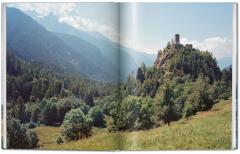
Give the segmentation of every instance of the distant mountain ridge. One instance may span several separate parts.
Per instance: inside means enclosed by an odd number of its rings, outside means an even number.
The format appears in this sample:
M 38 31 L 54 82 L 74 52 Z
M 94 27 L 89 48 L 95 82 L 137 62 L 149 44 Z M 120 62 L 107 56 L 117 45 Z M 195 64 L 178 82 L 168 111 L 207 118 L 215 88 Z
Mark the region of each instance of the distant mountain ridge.
M 86 75 L 95 80 L 113 81 L 117 81 L 118 79 L 125 80 L 131 72 L 136 72 L 137 67 L 143 62 L 148 66 L 152 65 L 155 59 L 155 55 L 148 54 L 131 49 L 120 45 L 120 44 L 113 42 L 98 32 L 90 32 L 78 30 L 68 25 L 58 22 L 57 17 L 51 14 L 43 18 L 37 18 L 36 16 L 30 17 L 19 10 L 15 8 L 7 8 L 7 34 L 8 38 L 7 43 L 7 49 L 10 50 L 19 57 L 25 60 L 42 62 L 53 66 L 58 67 L 68 73 L 78 73 Z
M 121 78 L 126 79 L 126 77 L 133 71 L 137 72 L 136 71 L 138 66 L 143 62 L 148 66 L 152 66 L 156 57 L 156 55 L 152 54 L 148 54 L 143 52 L 128 48 L 123 46 L 118 43 L 113 42 L 98 32 L 90 31 L 85 31 L 73 28 L 73 27 L 68 25 L 64 23 L 60 23 L 58 20 L 58 17 L 50 13 L 50 14 L 42 18 L 38 18 L 36 14 L 31 11 L 26 12 L 32 17 L 39 23 L 45 27 L 50 31 L 60 33 L 68 34 L 76 36 L 81 39 L 86 41 L 96 46 L 105 58 L 106 57 L 112 64 L 113 65 L 119 64 L 115 62 L 117 61 L 121 62 L 122 61 L 120 68 L 127 68 L 123 70 L 119 70 L 124 74 L 121 74 Z M 119 60 L 120 57 L 120 61 Z
M 104 58 L 98 49 L 93 45 L 81 39 L 69 36 L 53 33 L 47 30 L 42 26 L 35 21 L 30 17 L 26 15 L 17 9 L 13 8 L 7 8 L 7 50 L 13 53 L 17 56 L 27 61 L 36 61 L 40 62 L 45 63 L 50 66 L 58 67 L 68 73 L 75 74 L 73 73 L 83 74 L 88 76 L 93 79 L 97 80 L 112 81 L 117 82 L 118 78 L 118 68 L 114 66 Z M 78 40 L 75 47 L 69 42 Z M 68 38 L 72 41 L 67 41 Z M 91 50 L 92 54 L 89 54 Z M 114 67 L 106 67 L 108 66 L 112 66 Z M 98 61 L 103 60 L 100 62 Z

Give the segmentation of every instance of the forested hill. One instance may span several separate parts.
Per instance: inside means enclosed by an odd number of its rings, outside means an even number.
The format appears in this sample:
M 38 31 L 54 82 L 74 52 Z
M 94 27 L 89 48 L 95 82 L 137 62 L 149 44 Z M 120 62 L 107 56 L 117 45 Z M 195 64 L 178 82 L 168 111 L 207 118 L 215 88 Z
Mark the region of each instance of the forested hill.
M 189 48 L 182 45 L 177 48 L 178 49 L 172 48 L 170 44 L 168 44 L 166 48 L 163 49 L 163 51 L 160 50 L 154 65 L 156 68 L 171 72 L 174 74 L 181 75 L 181 76 L 189 74 L 193 80 L 194 79 L 195 79 L 201 74 L 208 78 L 211 82 L 215 81 L 220 80 L 221 76 L 221 72 L 216 60 L 210 52 L 201 51 L 197 49 L 193 48 Z
M 95 81 L 88 79 L 75 75 L 74 76 L 65 74 L 58 69 L 54 69 L 50 68 L 45 64 L 37 62 L 27 62 L 17 57 L 9 51 L 7 53 L 7 97 L 8 103 L 15 103 L 33 101 L 40 101 L 44 98 L 48 99 L 54 97 L 58 98 L 71 97 L 73 96 L 81 99 L 85 100 L 85 103 L 91 106 L 94 104 L 93 97 L 100 97 L 105 95 L 109 95 L 114 85 L 105 82 Z

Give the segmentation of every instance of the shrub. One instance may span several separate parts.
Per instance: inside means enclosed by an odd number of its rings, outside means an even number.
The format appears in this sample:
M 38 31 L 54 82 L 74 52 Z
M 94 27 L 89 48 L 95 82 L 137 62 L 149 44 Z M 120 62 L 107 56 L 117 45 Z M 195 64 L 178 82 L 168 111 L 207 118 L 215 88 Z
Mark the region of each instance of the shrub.
M 188 100 L 185 104 L 184 110 L 183 113 L 184 113 L 183 116 L 185 118 L 187 118 L 194 114 L 195 114 L 195 110 L 197 110 L 193 107 L 195 106 L 190 102 Z
M 29 131 L 28 135 L 29 141 L 29 148 L 32 148 L 37 147 L 37 144 L 39 140 L 38 136 L 37 136 L 36 132 L 32 131 Z
M 20 121 L 16 119 L 12 118 L 9 118 L 7 122 L 7 144 L 8 148 L 32 148 L 36 147 L 39 140 L 37 134 L 33 131 L 28 131 L 25 125 L 21 125 Z
M 93 120 L 93 125 L 96 127 L 104 127 L 105 125 L 104 116 L 101 109 L 99 108 L 101 107 L 96 106 L 94 107 L 92 107 L 89 111 L 89 115 Z
M 60 137 L 57 137 L 56 142 L 58 144 L 63 144 L 64 142 L 62 138 L 63 137 L 58 136 Z
M 57 107 L 55 103 L 51 102 L 47 102 L 47 103 L 44 107 L 42 113 L 43 118 L 43 122 L 47 125 L 54 125 L 57 121 Z
M 61 123 L 63 122 L 64 118 L 66 113 L 72 109 L 80 108 L 84 113 L 85 115 L 88 112 L 89 108 L 90 107 L 86 105 L 82 99 L 80 99 L 72 97 L 67 97 L 69 98 L 63 98 L 58 100 L 57 104 L 58 116 L 57 121 Z
M 152 103 L 152 99 L 147 97 L 145 98 L 134 96 L 130 96 L 124 98 L 121 103 L 119 107 L 116 112 L 117 112 L 116 115 L 113 116 L 114 122 L 114 123 L 116 126 L 117 130 L 135 130 L 151 128 L 152 127 L 154 123 L 153 118 L 154 115 Z
M 192 93 L 188 96 L 184 107 L 184 111 L 183 116 L 187 118 L 188 117 L 195 114 L 196 112 L 201 111 L 205 111 L 211 108 L 213 104 L 213 100 L 210 95 L 211 95 L 209 88 L 209 86 L 206 82 L 202 76 L 199 76 L 197 80 L 194 84 L 194 86 L 197 88 L 193 88 Z
M 39 119 L 41 111 L 40 107 L 37 106 L 33 108 L 31 115 L 31 121 L 35 122 L 36 123 L 41 119 Z
M 90 136 L 91 135 L 92 123 L 92 119 L 88 116 L 86 116 L 79 108 L 77 109 L 73 109 L 66 114 L 62 126 L 63 124 L 63 131 L 62 133 L 64 137 L 68 140 L 77 140 L 81 138 Z
M 155 119 L 157 124 L 157 126 L 160 121 L 164 121 L 164 123 L 170 124 L 171 121 L 175 119 L 174 109 L 173 96 L 173 91 L 171 85 L 168 83 L 171 81 L 167 81 L 161 88 L 160 91 L 155 97 L 154 102 L 155 100 L 154 106 L 155 104 L 154 110 L 155 108 Z
M 112 118 L 108 116 L 104 119 L 106 119 L 107 127 L 108 131 L 111 132 L 116 132 L 118 130 L 115 124 L 114 125 L 114 121 L 113 118 Z

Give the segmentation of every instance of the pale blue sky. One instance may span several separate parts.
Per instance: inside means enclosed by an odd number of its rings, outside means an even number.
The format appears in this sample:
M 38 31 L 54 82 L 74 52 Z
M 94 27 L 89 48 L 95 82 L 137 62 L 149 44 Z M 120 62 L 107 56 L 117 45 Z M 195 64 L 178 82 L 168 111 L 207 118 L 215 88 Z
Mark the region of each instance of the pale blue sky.
M 231 3 L 137 3 L 132 5 L 124 4 L 122 11 L 122 17 L 125 22 L 121 22 L 121 27 L 128 27 L 125 29 L 123 28 L 122 32 L 124 38 L 130 38 L 134 35 L 133 40 L 134 47 L 144 50 L 145 49 L 151 51 L 156 52 L 157 49 L 162 49 L 166 44 L 176 33 L 180 34 L 183 39 L 183 43 L 188 42 L 195 43 L 196 41 L 196 45 L 201 46 L 205 49 L 204 46 L 215 49 L 218 42 L 221 45 L 226 45 L 227 49 L 231 50 L 232 28 L 232 8 L 233 8 Z M 213 48 L 209 43 L 215 43 Z M 232 51 L 227 51 L 226 51 L 228 55 Z M 131 16 L 129 14 L 135 14 Z

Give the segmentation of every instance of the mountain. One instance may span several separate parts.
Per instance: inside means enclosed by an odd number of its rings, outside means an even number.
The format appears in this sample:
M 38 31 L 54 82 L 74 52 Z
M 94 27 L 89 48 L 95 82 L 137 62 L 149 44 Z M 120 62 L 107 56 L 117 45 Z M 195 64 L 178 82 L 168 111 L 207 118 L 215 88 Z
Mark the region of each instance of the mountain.
M 105 79 L 103 78 L 107 76 L 102 75 L 104 74 L 108 75 L 108 78 L 106 79 L 109 79 L 109 77 L 113 79 L 118 79 L 118 66 L 115 64 L 118 64 L 117 61 L 114 64 L 109 61 L 109 59 L 105 58 L 99 50 L 98 48 L 84 40 L 80 39 L 79 37 L 67 34 L 59 33 L 53 33 L 57 36 L 66 44 L 70 47 L 75 55 L 75 57 L 75 58 L 79 59 L 83 58 L 81 57 L 82 55 L 84 58 L 88 58 L 91 64 L 91 65 L 98 66 L 98 68 L 103 72 L 99 72 L 99 74 L 92 74 L 95 75 L 95 78 Z M 89 72 L 91 76 L 91 73 L 95 73 L 93 72 Z M 76 56 L 80 56 L 79 57 L 76 57 Z
M 32 17 L 39 23 L 48 29 L 49 31 L 66 34 L 73 35 L 92 44 L 97 47 L 103 56 L 104 57 L 110 62 L 113 67 L 117 67 L 118 63 L 116 62 L 122 62 L 125 67 L 122 66 L 121 68 L 125 68 L 127 69 L 120 71 L 124 73 L 122 75 L 124 79 L 133 71 L 137 72 L 136 71 L 138 66 L 143 62 L 148 66 L 152 66 L 154 62 L 156 55 L 150 54 L 149 54 L 132 49 L 123 46 L 118 43 L 112 41 L 107 38 L 98 32 L 92 31 L 84 31 L 79 29 L 75 29 L 75 28 L 64 23 L 60 23 L 57 16 L 50 14 L 46 16 L 41 18 L 37 17 L 37 14 L 32 11 L 25 12 L 28 14 Z M 119 56 L 121 60 L 119 61 Z
M 47 30 L 42 26 L 30 17 L 26 15 L 17 9 L 13 8 L 7 8 L 7 50 L 13 53 L 17 56 L 27 61 L 35 61 L 44 63 L 52 67 L 60 69 L 67 73 L 76 74 L 83 74 L 88 76 L 93 79 L 98 80 L 113 81 L 117 82 L 117 75 L 116 66 L 109 70 L 108 67 L 104 69 L 106 65 L 108 66 L 112 66 L 112 63 L 103 58 L 99 50 L 94 45 L 87 42 L 78 38 L 59 34 L 53 33 Z M 103 61 L 103 63 L 99 62 L 98 57 Z M 75 43 L 71 43 L 72 40 Z

